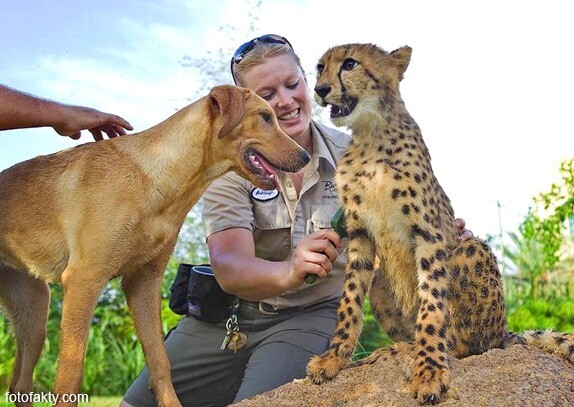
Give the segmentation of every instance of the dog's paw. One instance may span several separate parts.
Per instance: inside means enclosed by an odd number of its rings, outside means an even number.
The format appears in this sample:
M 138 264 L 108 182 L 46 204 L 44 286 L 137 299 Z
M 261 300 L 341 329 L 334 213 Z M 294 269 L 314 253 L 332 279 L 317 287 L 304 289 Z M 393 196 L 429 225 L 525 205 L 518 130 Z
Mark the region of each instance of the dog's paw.
M 411 391 L 414 398 L 422 405 L 434 405 L 440 403 L 443 399 L 449 387 L 451 378 L 449 369 L 445 368 L 439 368 L 431 367 L 427 365 L 422 365 L 415 373 L 411 382 Z
M 338 356 L 331 350 L 321 355 L 317 355 L 311 358 L 311 359 L 307 365 L 307 376 L 316 384 L 321 384 L 336 377 L 340 370 L 349 364 L 349 359 Z

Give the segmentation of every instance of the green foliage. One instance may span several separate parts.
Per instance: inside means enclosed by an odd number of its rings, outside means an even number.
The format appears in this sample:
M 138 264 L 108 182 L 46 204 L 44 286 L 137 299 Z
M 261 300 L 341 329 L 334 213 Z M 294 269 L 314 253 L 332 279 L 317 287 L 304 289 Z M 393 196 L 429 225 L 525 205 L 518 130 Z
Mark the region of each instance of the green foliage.
M 512 232 L 507 233 L 512 242 L 513 246 L 507 246 L 503 247 L 504 259 L 515 265 L 519 276 L 530 282 L 530 289 L 529 294 L 533 297 L 537 297 L 537 283 L 540 276 L 545 270 L 544 266 L 545 262 L 540 243 L 536 240 L 524 238 L 523 235 Z
M 369 299 L 365 299 L 364 310 L 364 316 L 363 329 L 359 338 L 359 342 L 353 358 L 356 360 L 366 357 L 374 350 L 378 348 L 391 346 L 392 341 L 379 325 L 371 310 Z
M 551 329 L 562 332 L 574 333 L 574 300 L 566 298 L 551 301 L 538 299 L 527 298 L 527 299 L 514 298 L 512 299 L 507 299 L 507 317 L 509 330 L 516 332 L 521 332 L 525 330 L 546 329 Z
M 120 394 L 127 389 L 125 378 L 135 377 L 143 367 L 145 363 L 144 357 L 139 344 L 136 339 L 132 328 L 125 333 L 130 333 L 130 337 L 123 337 L 116 334 L 110 325 L 111 321 L 106 321 L 111 313 L 108 312 L 102 321 L 90 331 L 88 350 L 84 370 L 84 378 L 82 391 L 90 395 L 111 395 Z M 115 362 L 112 370 L 109 361 Z
M 562 183 L 558 184 L 553 183 L 548 192 L 542 193 L 534 198 L 535 208 L 531 208 L 524 221 L 520 226 L 520 231 L 526 240 L 539 242 L 541 251 L 543 255 L 543 262 L 544 270 L 552 271 L 559 260 L 559 251 L 563 243 L 564 236 L 562 232 L 566 220 L 570 217 L 574 216 L 574 158 L 561 163 L 559 171 L 562 177 Z
M 502 265 L 503 271 L 510 263 L 515 267 L 517 277 L 528 280 L 530 285 L 529 296 L 536 299 L 547 294 L 539 290 L 543 285 L 554 290 L 556 283 L 567 286 L 574 273 L 574 240 L 565 233 L 566 225 L 566 220 L 574 220 L 574 160 L 566 160 L 560 164 L 561 183 L 551 185 L 548 192 L 540 194 L 534 198 L 535 207 L 531 208 L 519 227 L 519 231 L 507 233 L 511 241 L 511 245 L 503 247 Z
M 8 388 L 11 378 L 12 368 L 15 358 L 15 345 L 11 335 L 7 321 L 3 318 L 0 312 L 0 391 Z

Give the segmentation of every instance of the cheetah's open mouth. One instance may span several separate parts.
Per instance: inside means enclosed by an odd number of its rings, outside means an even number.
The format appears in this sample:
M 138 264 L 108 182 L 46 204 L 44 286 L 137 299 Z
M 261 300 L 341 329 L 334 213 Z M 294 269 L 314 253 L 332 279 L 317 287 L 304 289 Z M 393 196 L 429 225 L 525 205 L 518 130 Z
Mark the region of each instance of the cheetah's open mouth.
M 358 102 L 359 101 L 355 98 L 344 96 L 342 100 L 342 106 L 331 104 L 330 117 L 333 118 L 343 117 L 347 116 L 352 113 Z

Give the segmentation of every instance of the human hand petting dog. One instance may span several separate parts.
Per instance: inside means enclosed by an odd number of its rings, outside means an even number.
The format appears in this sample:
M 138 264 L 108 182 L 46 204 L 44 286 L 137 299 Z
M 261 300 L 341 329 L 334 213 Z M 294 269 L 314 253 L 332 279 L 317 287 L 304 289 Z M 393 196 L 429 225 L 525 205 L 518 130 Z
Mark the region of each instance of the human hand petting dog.
M 82 130 L 88 130 L 96 141 L 104 140 L 103 132 L 110 138 L 127 134 L 126 130 L 133 130 L 132 126 L 124 119 L 116 115 L 101 112 L 93 108 L 69 105 L 43 99 L 0 85 L 0 130 L 40 127 L 52 127 L 59 134 L 76 140 L 80 138 Z
M 93 136 L 96 141 L 104 140 L 103 132 L 110 138 L 121 136 L 127 134 L 126 130 L 133 130 L 133 127 L 124 119 L 116 115 L 104 113 L 92 108 L 77 106 L 64 105 L 58 104 L 58 108 L 61 113 L 55 117 L 59 118 L 60 123 L 55 123 L 52 126 L 58 134 L 69 137 L 75 140 L 80 138 L 82 130 L 88 130 Z
M 94 140 L 99 141 L 104 139 L 102 132 L 107 134 L 109 138 L 126 135 L 126 130 L 133 130 L 133 128 L 127 121 L 120 117 L 109 113 L 103 113 L 95 109 L 87 107 L 79 106 L 59 105 L 58 107 L 61 113 L 56 117 L 59 117 L 61 123 L 56 123 L 52 126 L 59 135 L 69 137 L 75 140 L 79 139 L 82 130 L 88 130 L 94 138 Z
M 295 288 L 300 286 L 308 274 L 316 275 L 320 278 L 326 277 L 332 270 L 332 266 L 342 249 L 342 243 L 341 238 L 337 233 L 330 229 L 324 229 L 303 236 L 294 251 L 289 261 L 289 271 L 288 276 L 290 288 Z

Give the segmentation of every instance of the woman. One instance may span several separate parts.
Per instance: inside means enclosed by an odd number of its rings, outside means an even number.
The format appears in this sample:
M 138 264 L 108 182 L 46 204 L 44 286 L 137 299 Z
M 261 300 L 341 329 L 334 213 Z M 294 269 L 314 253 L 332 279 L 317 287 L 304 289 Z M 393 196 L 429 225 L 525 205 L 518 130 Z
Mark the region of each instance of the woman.
M 224 406 L 272 389 L 305 375 L 306 364 L 312 355 L 322 353 L 327 349 L 336 324 L 336 312 L 342 291 L 345 259 L 341 252 L 341 239 L 330 227 L 330 221 L 339 206 L 337 194 L 333 184 L 336 163 L 350 139 L 348 135 L 321 125 L 311 120 L 311 100 L 301 62 L 287 39 L 276 35 L 264 35 L 239 46 L 231 61 L 231 71 L 236 84 L 250 89 L 269 102 L 276 114 L 281 128 L 311 154 L 312 160 L 297 174 L 281 173 L 278 180 L 280 189 L 270 192 L 263 192 L 234 173 L 227 174 L 212 184 L 204 195 L 204 220 L 211 264 L 218 281 L 224 290 L 241 298 L 238 321 L 239 331 L 246 336 L 246 342 L 236 353 L 230 349 L 220 350 L 227 331 L 224 323 L 212 324 L 185 317 L 165 340 L 172 367 L 172 381 L 183 406 Z M 155 405 L 154 397 L 148 390 L 149 377 L 145 369 L 125 395 L 122 406 L 140 406 Z M 304 283 L 306 274 L 316 274 L 319 278 L 314 284 Z

